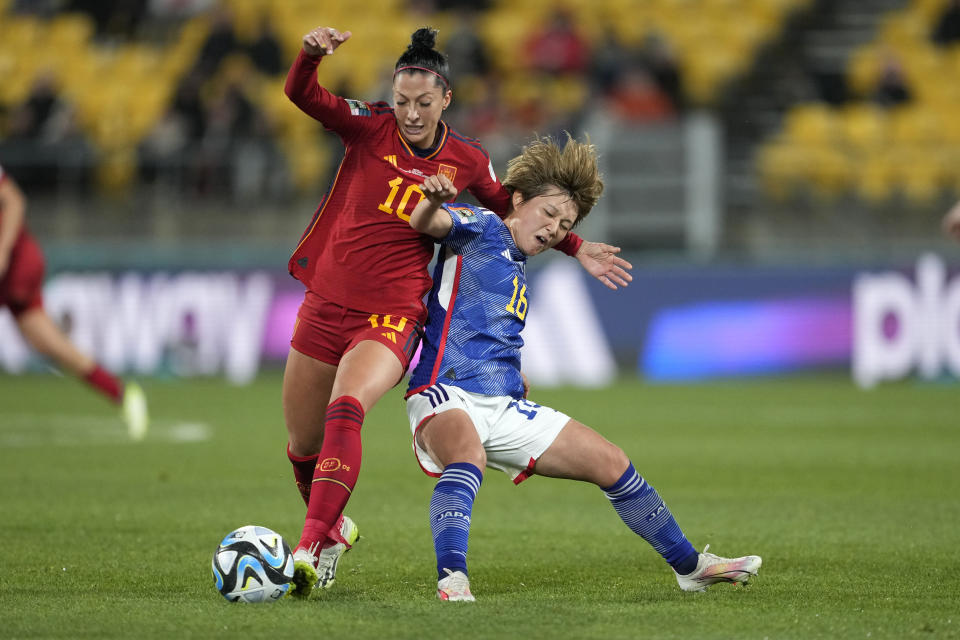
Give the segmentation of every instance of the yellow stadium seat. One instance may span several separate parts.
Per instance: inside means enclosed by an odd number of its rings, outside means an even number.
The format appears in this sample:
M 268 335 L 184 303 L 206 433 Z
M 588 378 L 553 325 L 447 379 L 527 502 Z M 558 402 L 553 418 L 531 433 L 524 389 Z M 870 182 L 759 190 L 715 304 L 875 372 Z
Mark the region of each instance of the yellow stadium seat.
M 892 153 L 872 153 L 861 156 L 856 164 L 856 169 L 853 173 L 853 181 L 854 191 L 862 200 L 875 205 L 888 200 L 894 192 L 894 183 L 895 161 Z
M 793 195 L 804 180 L 805 167 L 808 163 L 808 158 L 803 149 L 793 144 L 778 142 L 766 144 L 759 152 L 757 159 L 757 168 L 764 192 L 770 197 L 778 201 L 782 201 Z
M 823 199 L 832 200 L 843 194 L 847 189 L 851 181 L 853 173 L 853 166 L 850 157 L 841 150 L 831 147 L 814 147 L 811 151 L 810 164 L 808 168 L 814 194 Z
M 791 140 L 803 145 L 827 145 L 833 143 L 836 139 L 837 130 L 836 117 L 832 109 L 823 103 L 808 103 L 795 106 L 788 112 L 785 121 L 785 135 Z
M 56 42 L 58 51 L 68 50 L 72 52 L 79 48 L 88 46 L 94 31 L 94 25 L 92 19 L 85 14 L 79 13 L 66 13 L 57 16 L 50 20 L 47 33 L 51 42 Z
M 939 115 L 936 111 L 919 106 L 910 105 L 901 107 L 891 114 L 891 140 L 896 144 L 903 147 L 928 144 L 936 142 L 942 138 L 942 127 Z
M 945 0 L 911 0 L 910 10 L 919 14 L 926 19 L 928 24 L 932 24 L 939 17 L 945 6 Z
M 857 151 L 867 151 L 875 149 L 886 143 L 889 124 L 887 113 L 883 108 L 871 103 L 856 103 L 843 109 L 840 116 L 838 124 L 842 134 L 842 140 L 848 146 Z
M 942 169 L 936 156 L 926 149 L 921 147 L 901 151 L 901 159 L 896 168 L 895 174 L 898 187 L 907 200 L 915 204 L 924 205 L 933 203 L 940 193 L 942 185 Z
M 851 56 L 847 68 L 847 83 L 852 93 L 861 97 L 868 96 L 874 89 L 881 67 L 881 46 L 876 44 L 870 44 L 858 48 Z

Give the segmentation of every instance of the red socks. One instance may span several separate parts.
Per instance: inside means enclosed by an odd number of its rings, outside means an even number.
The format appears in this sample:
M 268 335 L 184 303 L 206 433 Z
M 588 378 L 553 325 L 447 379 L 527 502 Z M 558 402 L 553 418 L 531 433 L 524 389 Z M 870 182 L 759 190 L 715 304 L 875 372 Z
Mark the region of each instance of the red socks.
M 314 468 L 305 524 L 298 548 L 309 548 L 325 541 L 332 526 L 341 514 L 357 481 L 361 460 L 361 438 L 360 433 L 364 416 L 364 411 L 359 401 L 351 396 L 340 396 L 327 407 L 323 445 Z
M 296 456 L 291 453 L 288 443 L 287 450 L 287 455 L 292 465 L 297 486 L 305 505 L 309 505 L 309 500 L 314 471 L 317 460 L 317 454 L 310 456 Z
M 122 385 L 117 379 L 98 364 L 93 370 L 84 376 L 85 381 L 97 390 L 108 397 L 113 403 L 120 404 L 123 396 Z

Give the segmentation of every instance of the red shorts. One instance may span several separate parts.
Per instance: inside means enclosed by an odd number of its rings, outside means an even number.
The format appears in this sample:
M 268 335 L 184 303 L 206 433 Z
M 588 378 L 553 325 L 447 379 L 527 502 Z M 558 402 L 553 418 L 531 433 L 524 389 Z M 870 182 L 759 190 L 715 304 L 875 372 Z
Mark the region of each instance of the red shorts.
M 45 261 L 39 246 L 27 232 L 21 232 L 12 249 L 7 270 L 0 280 L 0 307 L 7 306 L 15 317 L 19 316 L 30 309 L 43 307 L 42 291 L 45 269 Z
M 377 314 L 349 309 L 331 302 L 308 290 L 298 312 L 291 342 L 291 346 L 299 352 L 332 365 L 338 365 L 343 355 L 361 341 L 372 340 L 379 342 L 392 350 L 406 371 L 419 344 L 422 333 L 421 323 L 401 316 L 388 314 Z

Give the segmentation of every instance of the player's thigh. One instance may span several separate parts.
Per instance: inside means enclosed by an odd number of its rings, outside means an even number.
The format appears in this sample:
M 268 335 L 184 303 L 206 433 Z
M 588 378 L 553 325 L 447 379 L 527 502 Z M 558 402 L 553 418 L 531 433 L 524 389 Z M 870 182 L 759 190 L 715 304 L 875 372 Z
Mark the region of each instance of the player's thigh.
M 290 438 L 291 451 L 294 455 L 303 456 L 317 454 L 322 444 L 325 413 L 331 397 L 331 392 L 337 372 L 336 366 L 316 359 L 291 348 L 288 355 L 283 379 L 282 402 L 285 421 Z
M 533 470 L 536 474 L 551 477 L 579 480 L 590 482 L 602 487 L 613 486 L 629 465 L 629 460 L 622 450 L 592 429 L 572 419 L 564 427 L 553 442 L 537 460 Z
M 333 399 L 346 395 L 356 398 L 360 403 L 365 411 L 369 411 L 380 398 L 400 381 L 404 372 L 403 364 L 389 347 L 376 340 L 363 340 L 358 342 L 341 358 L 331 393 Z
M 473 421 L 467 411 L 460 409 L 453 409 L 437 414 L 426 420 L 416 433 L 417 443 L 442 468 L 457 462 L 468 462 L 482 470 L 486 465 L 486 457 L 483 445 Z

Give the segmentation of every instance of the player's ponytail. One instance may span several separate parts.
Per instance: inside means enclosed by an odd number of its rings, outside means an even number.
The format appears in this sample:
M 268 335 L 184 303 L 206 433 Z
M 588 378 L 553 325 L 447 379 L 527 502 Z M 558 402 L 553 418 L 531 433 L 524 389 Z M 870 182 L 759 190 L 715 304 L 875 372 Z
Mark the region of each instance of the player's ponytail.
M 414 32 L 411 37 L 411 41 L 406 50 L 399 58 L 395 66 L 394 77 L 401 72 L 408 73 L 422 72 L 432 74 L 444 91 L 449 90 L 450 86 L 449 78 L 450 74 L 447 56 L 436 49 L 436 38 L 438 31 L 432 28 L 424 27 Z

